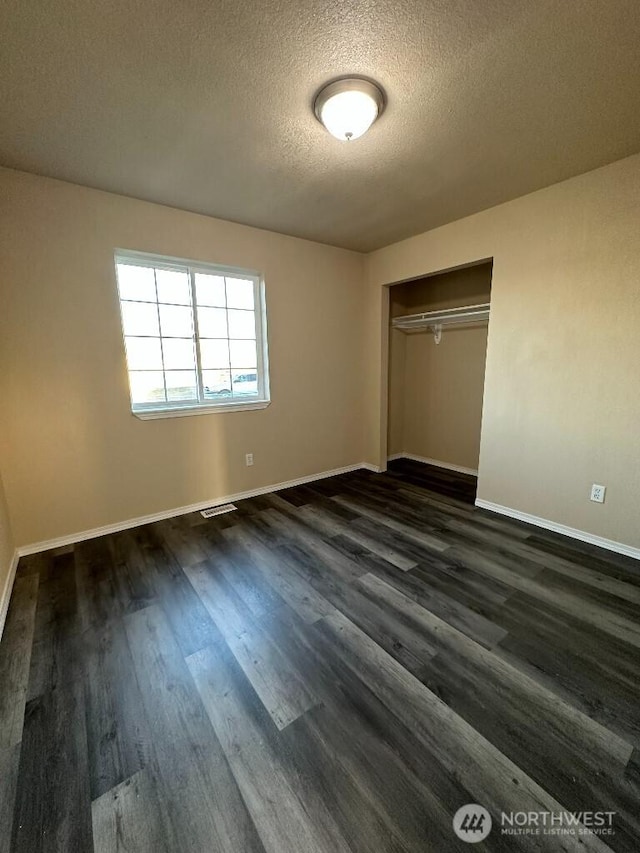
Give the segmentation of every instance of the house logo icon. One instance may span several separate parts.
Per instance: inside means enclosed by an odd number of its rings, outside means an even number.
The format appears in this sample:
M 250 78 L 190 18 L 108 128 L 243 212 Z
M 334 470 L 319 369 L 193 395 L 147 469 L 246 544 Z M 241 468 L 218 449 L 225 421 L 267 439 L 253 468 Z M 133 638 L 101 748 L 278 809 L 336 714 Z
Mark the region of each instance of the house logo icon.
M 485 839 L 491 831 L 492 825 L 492 820 L 488 811 L 483 807 L 477 804 L 468 804 L 461 807 L 455 814 L 453 820 L 453 829 L 458 838 L 468 843 L 477 843 Z

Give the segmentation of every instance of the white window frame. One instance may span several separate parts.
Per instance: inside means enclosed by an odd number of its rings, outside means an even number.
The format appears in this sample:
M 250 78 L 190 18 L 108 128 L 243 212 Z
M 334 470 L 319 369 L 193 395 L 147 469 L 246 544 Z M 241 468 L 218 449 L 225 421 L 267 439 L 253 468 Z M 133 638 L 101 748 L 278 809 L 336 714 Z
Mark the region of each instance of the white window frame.
M 269 372 L 265 294 L 264 280 L 260 273 L 245 269 L 124 249 L 114 249 L 114 262 L 116 285 L 127 371 L 130 388 L 132 414 L 143 420 L 172 417 L 265 409 L 270 403 Z M 157 403 L 134 403 L 131 387 L 129 366 L 127 358 L 122 307 L 123 301 L 120 296 L 117 267 L 119 263 L 176 271 L 188 271 L 191 291 L 191 306 L 193 314 L 193 334 L 196 358 L 196 376 L 198 399 L 194 401 L 161 401 Z M 213 403 L 210 398 L 205 398 L 202 373 L 195 280 L 197 272 L 252 280 L 254 289 L 254 311 L 256 334 L 257 368 L 257 396 L 248 401 L 231 397 L 227 400 Z

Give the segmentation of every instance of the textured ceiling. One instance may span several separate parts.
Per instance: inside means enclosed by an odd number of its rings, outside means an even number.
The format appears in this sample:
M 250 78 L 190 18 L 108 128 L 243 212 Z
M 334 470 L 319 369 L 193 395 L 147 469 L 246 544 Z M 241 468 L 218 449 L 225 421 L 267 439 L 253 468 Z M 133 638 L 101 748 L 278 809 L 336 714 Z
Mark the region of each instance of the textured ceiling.
M 634 0 L 183 0 L 3 0 L 0 11 L 0 164 L 207 214 L 364 251 L 381 246 L 640 151 L 640 2 Z M 366 136 L 352 143 L 337 142 L 315 121 L 311 106 L 313 95 L 329 78 L 348 73 L 366 74 L 383 84 L 389 100 L 385 113 Z

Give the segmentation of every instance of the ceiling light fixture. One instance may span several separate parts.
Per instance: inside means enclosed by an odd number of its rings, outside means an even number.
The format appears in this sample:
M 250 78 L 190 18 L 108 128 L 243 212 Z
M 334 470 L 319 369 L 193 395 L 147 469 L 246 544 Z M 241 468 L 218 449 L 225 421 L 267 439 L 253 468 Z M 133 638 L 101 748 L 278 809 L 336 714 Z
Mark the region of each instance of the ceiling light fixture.
M 376 83 L 364 78 L 351 77 L 334 80 L 323 87 L 317 95 L 314 102 L 314 111 L 317 118 L 333 136 L 342 141 L 350 141 L 358 138 L 364 134 L 383 111 L 385 103 L 385 97 L 382 89 Z

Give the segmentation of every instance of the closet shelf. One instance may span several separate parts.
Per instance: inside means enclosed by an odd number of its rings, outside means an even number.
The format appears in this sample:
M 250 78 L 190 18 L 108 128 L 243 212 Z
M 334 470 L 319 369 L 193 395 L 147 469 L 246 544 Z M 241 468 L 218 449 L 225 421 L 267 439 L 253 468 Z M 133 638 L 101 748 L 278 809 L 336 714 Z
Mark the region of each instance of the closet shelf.
M 485 321 L 489 319 L 490 303 L 481 304 L 401 316 L 392 319 L 392 327 L 406 332 L 432 329 L 436 343 L 439 343 L 443 325 L 464 324 Z

